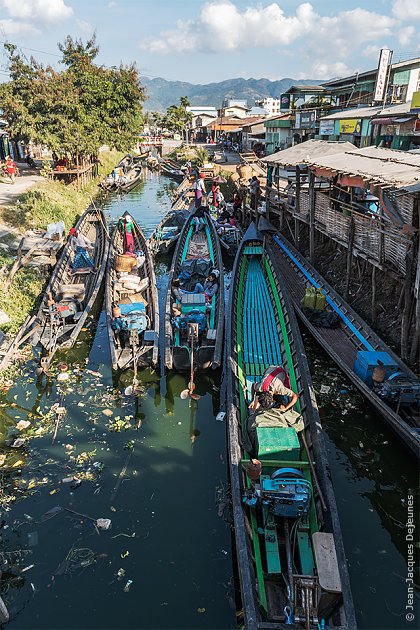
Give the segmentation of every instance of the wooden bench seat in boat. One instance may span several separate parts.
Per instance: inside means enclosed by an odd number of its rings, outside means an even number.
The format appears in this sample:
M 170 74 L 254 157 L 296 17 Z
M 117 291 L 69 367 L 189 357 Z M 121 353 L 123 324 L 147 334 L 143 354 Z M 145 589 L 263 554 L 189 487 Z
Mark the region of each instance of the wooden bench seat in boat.
M 57 292 L 61 297 L 61 299 L 67 299 L 71 298 L 81 302 L 85 299 L 85 284 L 74 284 L 60 284 L 58 287 Z

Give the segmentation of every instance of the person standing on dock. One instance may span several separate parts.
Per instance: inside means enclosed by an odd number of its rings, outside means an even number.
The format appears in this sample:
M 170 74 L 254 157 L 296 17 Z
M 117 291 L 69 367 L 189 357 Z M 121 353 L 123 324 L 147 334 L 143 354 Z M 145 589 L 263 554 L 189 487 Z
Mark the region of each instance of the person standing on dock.
M 195 202 L 195 207 L 198 208 L 202 205 L 202 199 L 206 197 L 206 191 L 204 183 L 204 173 L 200 173 L 196 179 L 193 186 L 194 190 Z
M 15 177 L 17 168 L 15 163 L 11 157 L 12 156 L 8 155 L 5 162 L 5 170 L 12 182 L 13 185 L 15 181 Z
M 269 366 L 264 373 L 259 383 L 253 384 L 252 391 L 252 400 L 248 408 L 255 412 L 260 408 L 263 410 L 274 406 L 277 402 L 275 397 L 283 397 L 283 402 L 277 408 L 281 411 L 285 412 L 292 408 L 298 400 L 298 394 L 292 390 L 289 376 L 282 366 Z M 285 404 L 285 397 L 287 401 Z

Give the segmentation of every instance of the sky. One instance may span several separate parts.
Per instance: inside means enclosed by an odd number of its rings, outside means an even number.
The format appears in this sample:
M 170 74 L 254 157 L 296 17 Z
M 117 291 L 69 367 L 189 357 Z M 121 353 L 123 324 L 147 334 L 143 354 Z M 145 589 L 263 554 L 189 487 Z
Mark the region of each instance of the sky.
M 276 2 L 246 0 L 0 0 L 0 42 L 9 41 L 19 46 L 26 55 L 32 54 L 41 62 L 57 63 L 59 55 L 56 42 L 63 41 L 67 34 L 86 39 L 95 31 L 100 49 L 99 62 L 108 66 L 135 61 L 142 75 L 198 83 L 207 83 L 237 77 L 279 79 L 286 77 L 319 80 L 342 76 L 376 67 L 380 48 L 387 47 L 394 51 L 394 60 L 420 56 L 420 0 L 414 0 L 313 0 L 309 2 L 282 0 Z M 0 53 L 1 80 L 7 79 L 4 53 Z

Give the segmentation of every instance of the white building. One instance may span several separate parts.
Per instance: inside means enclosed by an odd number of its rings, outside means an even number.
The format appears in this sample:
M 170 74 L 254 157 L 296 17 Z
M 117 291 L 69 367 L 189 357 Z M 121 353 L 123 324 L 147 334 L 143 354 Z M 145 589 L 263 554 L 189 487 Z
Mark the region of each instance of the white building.
M 256 100 L 255 105 L 260 107 L 268 111 L 270 115 L 274 115 L 280 113 L 280 99 L 270 98 L 272 97 L 265 97 L 267 98 Z

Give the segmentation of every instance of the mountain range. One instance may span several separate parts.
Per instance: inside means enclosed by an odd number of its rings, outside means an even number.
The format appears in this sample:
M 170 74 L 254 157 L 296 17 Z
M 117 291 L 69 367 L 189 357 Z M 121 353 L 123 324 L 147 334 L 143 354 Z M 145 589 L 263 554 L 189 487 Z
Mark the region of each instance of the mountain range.
M 253 106 L 256 99 L 267 97 L 279 98 L 279 96 L 293 85 L 312 85 L 320 83 L 315 80 L 297 80 L 290 78 L 285 78 L 275 81 L 263 78 L 259 79 L 250 79 L 236 78 L 208 84 L 194 84 L 178 81 L 171 81 L 161 78 L 152 78 L 142 77 L 141 81 L 146 90 L 148 99 L 144 106 L 147 111 L 154 111 L 163 112 L 172 104 L 176 104 L 181 96 L 186 96 L 192 105 L 208 105 L 220 108 L 224 98 L 233 98 L 247 101 L 249 106 Z

